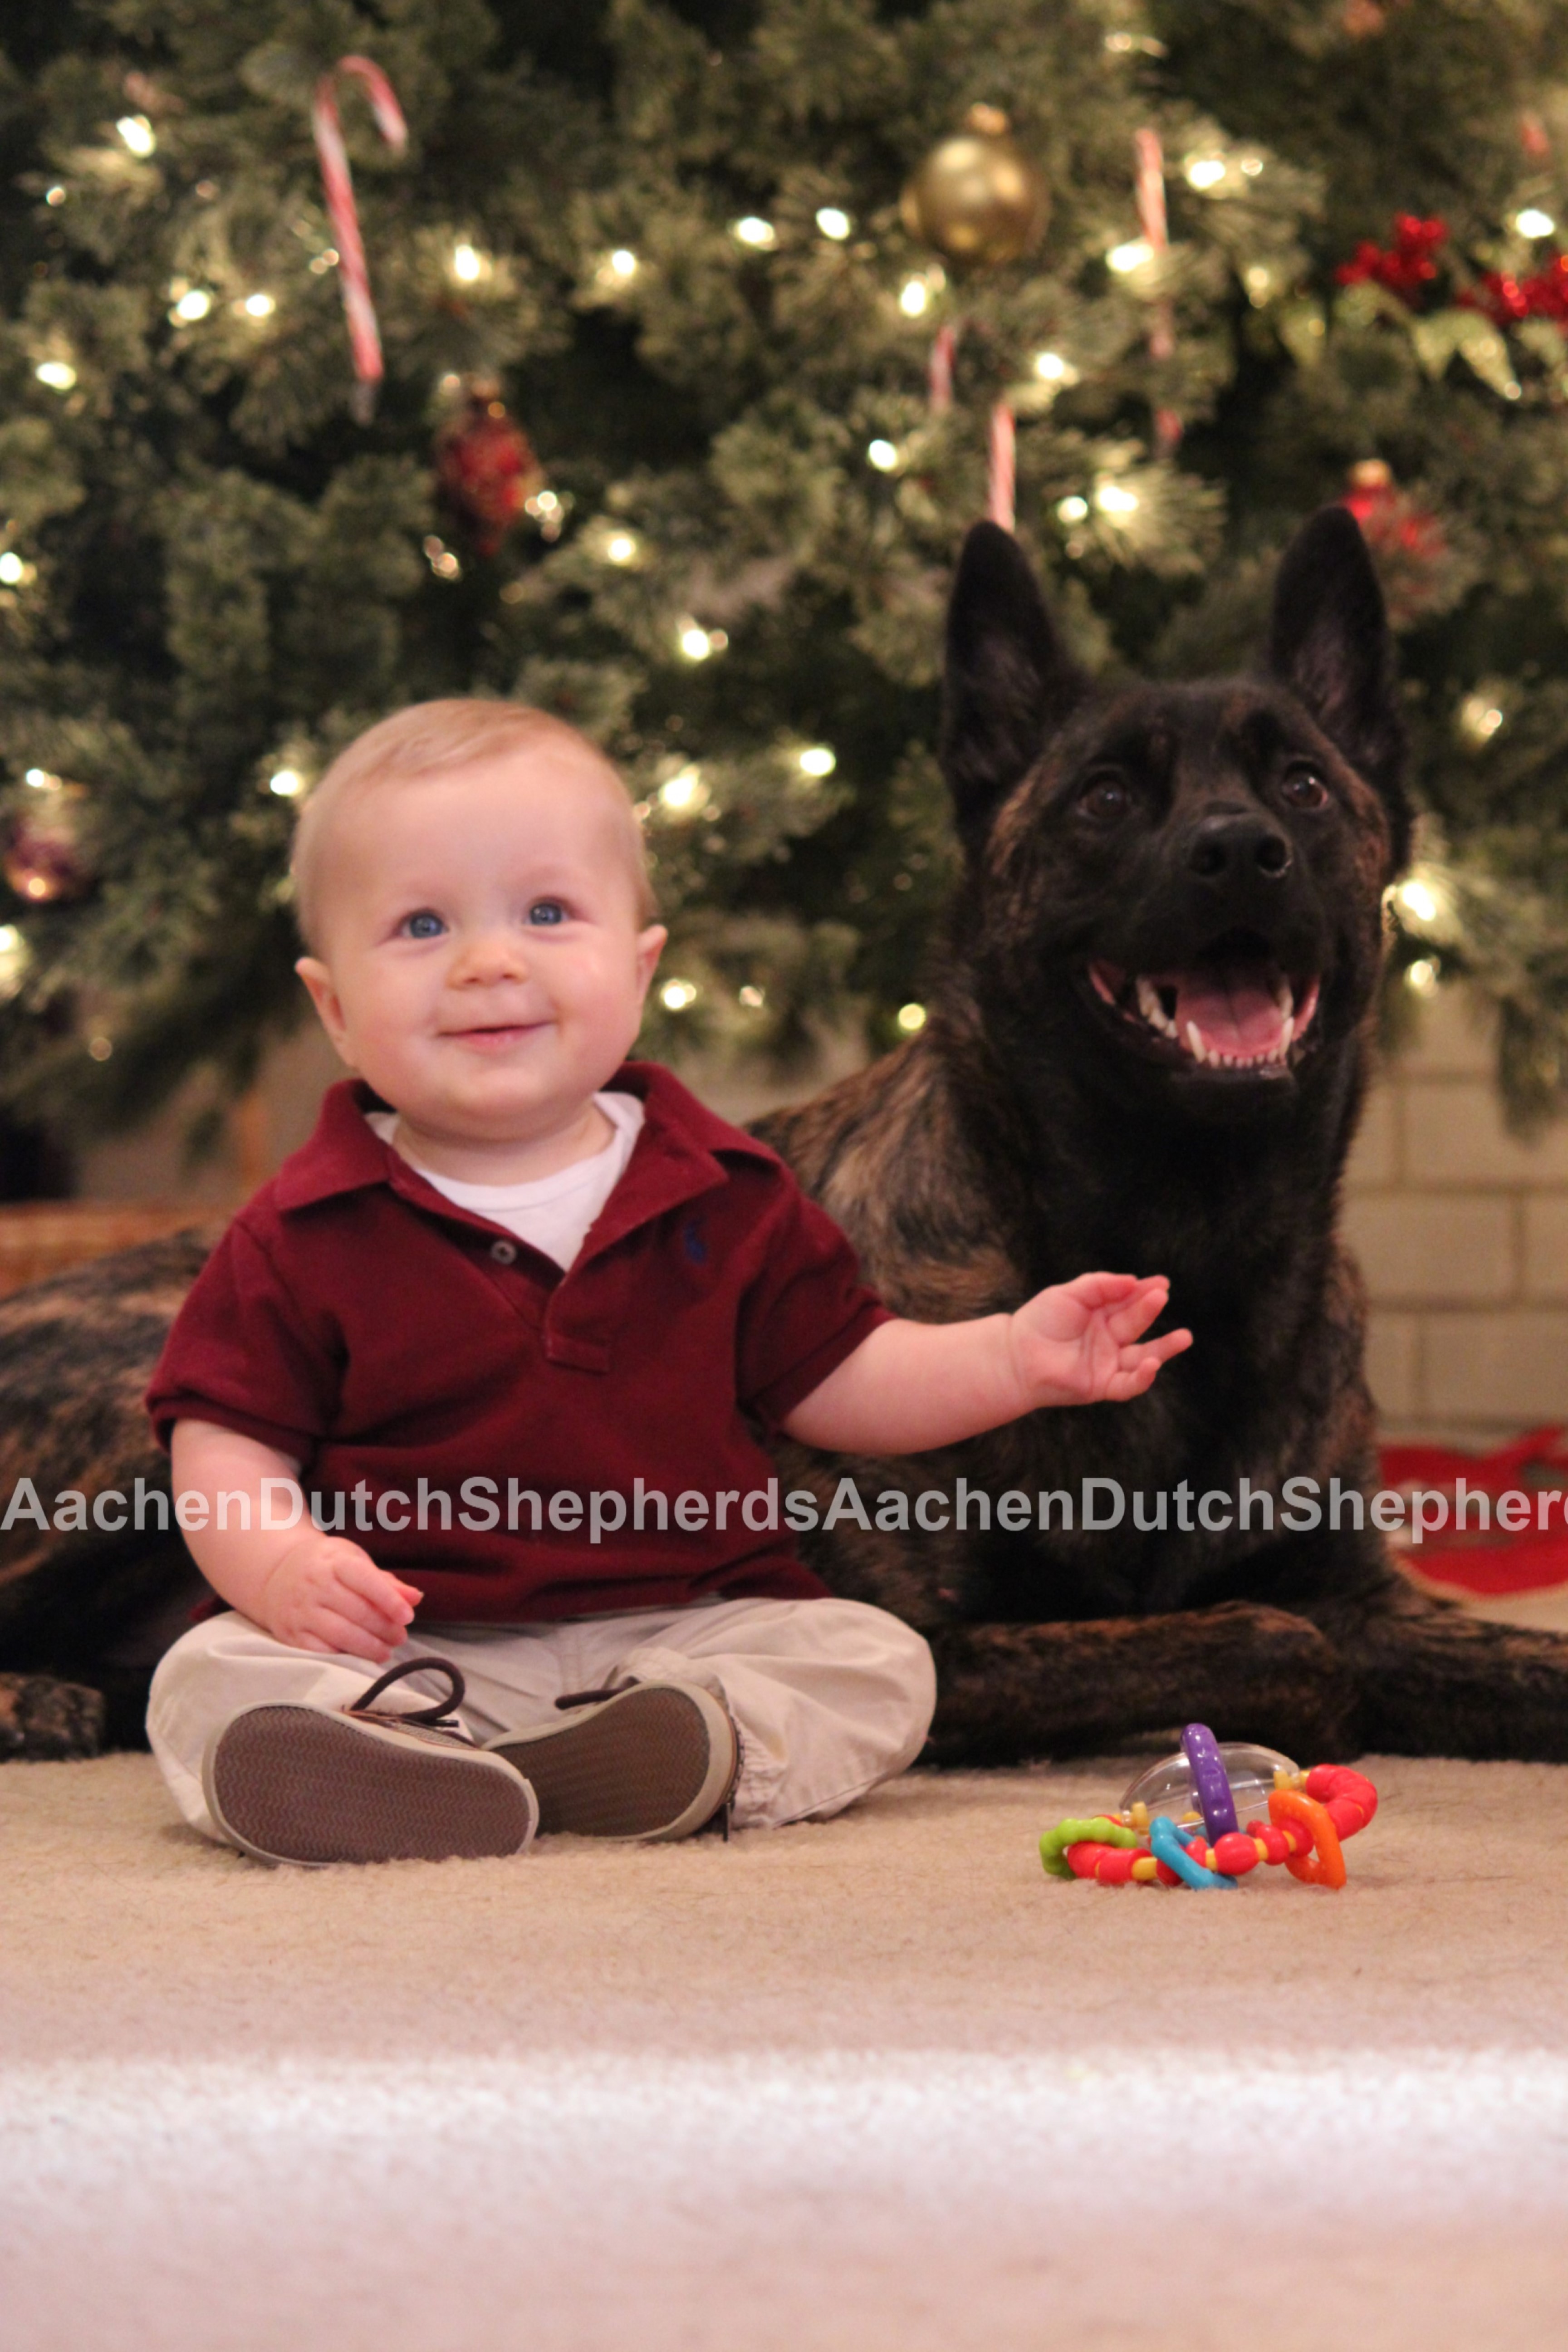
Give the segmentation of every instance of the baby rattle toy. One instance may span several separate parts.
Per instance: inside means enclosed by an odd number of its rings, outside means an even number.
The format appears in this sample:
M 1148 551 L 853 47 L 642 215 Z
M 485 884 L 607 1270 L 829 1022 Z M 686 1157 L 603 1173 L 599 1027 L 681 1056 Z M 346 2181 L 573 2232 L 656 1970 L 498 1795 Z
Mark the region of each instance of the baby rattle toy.
M 1342 1843 L 1371 1822 L 1379 1801 L 1373 1782 L 1348 1767 L 1321 1764 L 1305 1772 L 1276 1751 L 1242 1743 L 1217 1743 L 1209 1727 L 1195 1722 L 1183 1728 L 1181 1750 L 1149 1768 L 1127 1789 L 1117 1813 L 1062 1821 L 1040 1838 L 1044 1870 L 1055 1878 L 1090 1878 L 1103 1885 L 1150 1884 L 1228 1890 L 1260 1864 L 1284 1866 L 1301 1883 L 1340 1889 L 1347 1880 Z M 1260 1816 L 1265 1799 L 1268 1819 L 1248 1818 L 1242 1830 L 1238 1812 Z

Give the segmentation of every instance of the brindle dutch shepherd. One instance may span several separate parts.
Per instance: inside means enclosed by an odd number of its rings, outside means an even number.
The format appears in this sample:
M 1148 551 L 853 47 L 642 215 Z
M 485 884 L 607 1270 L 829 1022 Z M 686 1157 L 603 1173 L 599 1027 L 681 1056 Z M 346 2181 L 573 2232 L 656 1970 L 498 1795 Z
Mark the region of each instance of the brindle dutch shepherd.
M 942 759 L 965 860 L 925 1027 L 910 1045 L 762 1129 L 855 1240 L 869 1278 L 898 1310 L 935 1321 L 1011 1308 L 1039 1286 L 1098 1267 L 1169 1275 L 1172 1320 L 1191 1326 L 1195 1343 L 1134 1403 L 1047 1412 L 914 1463 L 791 1455 L 790 1471 L 826 1500 L 847 1471 L 864 1496 L 940 1488 L 927 1519 L 947 1515 L 961 1475 L 984 1496 L 963 1531 L 863 1530 L 848 1517 L 816 1538 L 815 1561 L 835 1590 L 883 1603 L 924 1629 L 939 1659 L 938 1755 L 992 1760 L 1100 1743 L 1194 1716 L 1303 1753 L 1382 1748 L 1487 1758 L 1568 1759 L 1568 1640 L 1480 1622 L 1416 1595 L 1363 1514 L 1376 1472 L 1359 1280 L 1335 1234 L 1339 1182 L 1364 1091 L 1384 945 L 1383 891 L 1406 858 L 1411 828 L 1382 597 L 1357 526 L 1340 508 L 1310 520 L 1282 562 L 1264 677 L 1097 692 L 1068 659 L 1016 541 L 988 523 L 969 534 L 951 604 Z M 1084 1528 L 1085 1479 L 1113 1480 L 1126 1500 L 1116 1528 Z M 1310 1528 L 1310 1490 L 1281 1491 L 1292 1477 L 1316 1481 L 1325 1519 Z M 1114 1515 L 1108 1486 L 1089 1489 L 1091 1517 Z M 1246 1528 L 1234 1522 L 1244 1480 L 1254 1493 Z
M 1266 677 L 1215 684 L 1096 691 L 1068 658 L 1014 540 L 984 524 L 966 541 L 951 608 L 943 758 L 965 859 L 928 1022 L 916 1041 L 763 1130 L 854 1237 L 870 1277 L 897 1309 L 934 1321 L 1010 1308 L 1039 1286 L 1095 1267 L 1165 1273 L 1195 1344 L 1135 1403 L 1048 1412 L 912 1463 L 788 1454 L 790 1480 L 830 1497 L 847 1472 L 869 1501 L 898 1489 L 939 1520 L 963 1478 L 975 1494 L 964 1528 L 833 1528 L 814 1555 L 833 1588 L 889 1606 L 929 1633 L 941 1670 L 934 1750 L 942 1760 L 994 1760 L 1108 1745 L 1193 1717 L 1312 1757 L 1379 1748 L 1568 1759 L 1568 1641 L 1484 1623 L 1424 1601 L 1394 1570 L 1363 1507 L 1376 1470 L 1358 1280 L 1334 1234 L 1339 1181 L 1363 1092 L 1384 946 L 1382 893 L 1406 856 L 1410 827 L 1382 599 L 1355 523 L 1331 509 L 1304 527 L 1280 568 Z M 43 1493 L 163 1479 L 139 1402 L 170 1317 L 212 1237 L 191 1235 L 125 1254 L 0 1303 L 0 1492 L 26 1471 Z M 190 1570 L 177 1538 L 85 1526 L 63 1536 L 22 1522 L 0 1538 L 0 1753 L 90 1753 L 110 1691 L 110 1733 L 129 1733 L 153 1649 L 178 1631 Z M 1114 1529 L 1084 1526 L 1085 1480 L 1113 1481 L 1127 1499 Z M 1308 1527 L 1289 1479 L 1311 1479 L 1340 1521 Z

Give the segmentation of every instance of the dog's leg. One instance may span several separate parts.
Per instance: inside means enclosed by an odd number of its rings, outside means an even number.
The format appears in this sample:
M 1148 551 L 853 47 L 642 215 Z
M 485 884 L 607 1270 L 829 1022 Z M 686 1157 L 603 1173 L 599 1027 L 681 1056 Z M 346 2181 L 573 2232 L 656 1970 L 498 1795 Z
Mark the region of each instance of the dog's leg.
M 0 1674 L 0 1759 L 60 1760 L 93 1757 L 101 1751 L 106 1705 L 99 1692 L 47 1675 Z
M 1359 1746 L 1374 1750 L 1482 1759 L 1568 1761 L 1568 1637 L 1484 1621 L 1448 1602 L 1429 1599 L 1393 1576 L 1367 1597 L 1310 1607 L 1310 1613 L 1342 1652 L 1361 1686 L 1355 1727 Z
M 1062 1622 L 956 1624 L 930 1630 L 940 1689 L 931 1750 L 940 1764 L 989 1764 L 1116 1747 L 1131 1736 L 1201 1718 L 1224 1738 L 1249 1739 L 1278 1748 L 1307 1764 L 1344 1756 L 1352 1732 L 1356 1689 L 1352 1676 L 1326 1634 L 1305 1619 L 1276 1609 L 1240 1602 L 1154 1617 Z

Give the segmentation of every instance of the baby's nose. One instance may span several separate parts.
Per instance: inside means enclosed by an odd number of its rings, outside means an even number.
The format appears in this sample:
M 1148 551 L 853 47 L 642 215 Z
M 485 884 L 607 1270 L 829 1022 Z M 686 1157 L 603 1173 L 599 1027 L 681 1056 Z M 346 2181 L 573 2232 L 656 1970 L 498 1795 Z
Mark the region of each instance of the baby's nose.
M 482 984 L 497 980 L 527 976 L 528 961 L 523 942 L 515 929 L 500 929 L 468 937 L 460 945 L 453 978 Z

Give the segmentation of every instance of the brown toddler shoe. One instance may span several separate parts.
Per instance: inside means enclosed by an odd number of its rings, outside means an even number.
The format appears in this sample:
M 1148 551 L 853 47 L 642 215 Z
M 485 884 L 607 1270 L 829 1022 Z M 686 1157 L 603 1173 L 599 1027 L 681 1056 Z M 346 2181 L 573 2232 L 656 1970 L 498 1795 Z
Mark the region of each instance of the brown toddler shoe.
M 505 1759 L 476 1745 L 453 1714 L 464 1696 L 464 1678 L 454 1664 L 434 1656 L 407 1660 L 387 1670 L 352 1706 L 335 1711 L 295 1704 L 265 1704 L 242 1711 L 210 1742 L 202 1778 L 209 1811 L 225 1838 L 258 1860 L 306 1865 L 512 1855 L 527 1850 L 540 1812 L 530 1783 Z M 387 1686 L 410 1675 L 434 1669 L 449 1679 L 448 1697 L 405 1712 L 374 1706 Z
M 565 1695 L 555 1702 L 568 1720 L 506 1733 L 486 1744 L 490 1754 L 504 1758 L 529 1780 L 538 1798 L 540 1831 L 610 1838 L 670 1842 L 692 1834 L 721 1815 L 728 1830 L 728 1809 L 740 1769 L 740 1741 L 726 1706 L 700 1685 L 673 1682 L 631 1683 L 620 1689 Z

